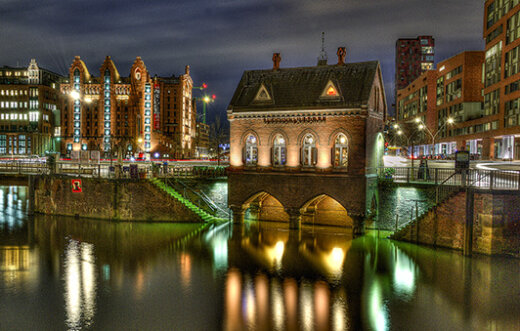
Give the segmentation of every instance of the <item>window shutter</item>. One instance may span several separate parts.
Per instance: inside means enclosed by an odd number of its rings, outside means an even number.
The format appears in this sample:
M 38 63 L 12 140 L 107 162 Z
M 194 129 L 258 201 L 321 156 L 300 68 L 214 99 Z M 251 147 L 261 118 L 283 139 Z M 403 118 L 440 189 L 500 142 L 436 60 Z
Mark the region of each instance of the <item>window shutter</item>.
M 304 165 L 304 162 L 303 149 L 304 148 L 300 147 L 300 164 L 303 165 Z
M 245 145 L 242 149 L 242 159 L 244 166 L 246 163 L 246 149 Z
M 313 166 L 317 164 L 317 149 L 318 148 L 314 147 L 312 149 L 312 164 Z
M 331 163 L 333 167 L 336 167 L 335 158 L 335 146 L 334 144 L 331 150 Z
M 270 152 L 270 163 L 272 167 L 274 164 L 274 149 L 275 148 L 271 147 Z

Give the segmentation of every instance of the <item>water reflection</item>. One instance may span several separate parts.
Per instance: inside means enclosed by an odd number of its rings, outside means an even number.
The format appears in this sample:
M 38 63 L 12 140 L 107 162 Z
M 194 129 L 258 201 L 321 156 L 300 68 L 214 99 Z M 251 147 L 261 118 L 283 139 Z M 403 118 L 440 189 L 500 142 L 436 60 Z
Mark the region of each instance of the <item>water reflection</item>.
M 119 223 L 38 216 L 33 220 L 24 217 L 0 220 L 0 313 L 1 329 L 91 329 L 270 330 L 400 330 L 404 329 L 519 330 L 520 260 L 481 257 L 465 258 L 458 253 L 394 242 L 370 235 L 354 239 L 346 230 L 314 227 L 293 231 L 278 223 L 249 223 L 242 226 L 227 224 L 210 227 L 201 233 L 197 224 L 151 224 Z M 3 188 L 3 197 L 9 200 L 7 214 L 23 208 L 22 189 L 12 190 Z
M 97 284 L 95 271 L 93 245 L 86 243 L 81 243 L 75 240 L 70 240 L 65 250 L 64 266 L 65 298 L 67 318 L 66 322 L 70 329 L 77 329 L 83 326 L 89 327 L 92 323 L 95 312 L 95 301 Z

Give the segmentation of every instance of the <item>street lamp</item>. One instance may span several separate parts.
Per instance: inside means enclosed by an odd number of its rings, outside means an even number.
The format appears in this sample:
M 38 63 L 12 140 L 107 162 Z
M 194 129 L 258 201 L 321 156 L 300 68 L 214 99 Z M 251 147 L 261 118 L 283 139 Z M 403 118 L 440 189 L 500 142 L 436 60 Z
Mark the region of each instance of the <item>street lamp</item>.
M 201 100 L 202 100 L 203 104 L 203 112 L 202 123 L 205 124 L 206 124 L 206 110 L 207 104 L 214 101 L 216 97 L 214 93 L 211 97 L 207 95 L 204 95 Z M 203 83 L 202 86 L 197 87 L 195 86 L 191 89 L 198 89 L 202 91 L 208 87 L 206 83 Z
M 202 123 L 205 124 L 206 124 L 206 108 L 208 103 L 214 102 L 216 96 L 214 93 L 211 97 L 207 95 L 206 95 L 202 98 L 203 104 L 203 112 Z
M 80 94 L 76 91 L 72 91 L 71 93 L 70 91 L 70 96 L 75 100 L 79 100 L 80 98 Z
M 435 141 L 438 135 L 448 124 L 452 124 L 456 121 L 452 118 L 450 116 L 436 132 L 437 133 L 433 134 L 419 117 L 417 117 L 414 122 L 419 123 L 418 129 L 423 130 L 429 134 L 432 140 L 432 148 L 434 151 L 435 147 Z

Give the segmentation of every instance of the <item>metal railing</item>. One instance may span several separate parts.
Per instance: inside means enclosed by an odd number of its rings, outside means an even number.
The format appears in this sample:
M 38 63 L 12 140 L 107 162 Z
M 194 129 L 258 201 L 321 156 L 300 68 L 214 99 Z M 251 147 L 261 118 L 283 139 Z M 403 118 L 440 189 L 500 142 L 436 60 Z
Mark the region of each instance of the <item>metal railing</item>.
M 194 189 L 179 179 L 173 178 L 164 177 L 164 181 L 166 185 L 170 186 L 182 195 L 186 199 L 193 203 L 198 207 L 211 214 L 211 215 L 223 218 L 229 218 L 230 214 L 229 212 L 220 207 L 203 192 Z
M 195 162 L 187 163 L 183 162 L 163 164 L 156 162 L 147 162 L 125 163 L 121 164 L 102 162 L 104 163 L 94 162 L 76 162 L 62 161 L 58 162 L 51 167 L 45 162 L 33 162 L 21 160 L 0 160 L 0 174 L 14 174 L 29 175 L 48 174 L 52 173 L 62 175 L 69 175 L 77 177 L 129 178 L 143 178 L 151 176 L 164 177 L 219 177 L 226 176 L 226 166 L 204 165 L 196 164 Z M 131 166 L 137 166 L 137 175 L 131 173 Z
M 444 186 L 469 187 L 473 187 L 485 190 L 520 190 L 520 171 L 516 170 L 490 170 L 478 169 L 456 170 L 452 168 L 429 168 L 425 169 L 406 167 L 382 167 L 378 169 L 378 178 L 385 180 L 389 180 L 395 183 L 424 184 L 428 184 Z

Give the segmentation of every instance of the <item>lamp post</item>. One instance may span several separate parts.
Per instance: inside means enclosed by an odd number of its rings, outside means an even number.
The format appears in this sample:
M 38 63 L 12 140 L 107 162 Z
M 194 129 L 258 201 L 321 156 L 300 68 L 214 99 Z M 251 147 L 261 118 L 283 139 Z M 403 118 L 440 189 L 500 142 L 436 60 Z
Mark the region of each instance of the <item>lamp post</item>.
M 398 124 L 395 124 L 393 128 L 397 130 L 397 135 L 400 136 L 404 136 L 407 140 L 407 146 L 410 146 L 410 142 L 411 144 L 411 163 L 412 181 L 414 177 L 414 170 L 413 172 L 414 166 L 414 146 L 413 139 L 415 135 L 418 131 L 414 131 L 411 135 L 406 135 L 403 131 L 399 126 Z
M 210 97 L 207 95 L 206 95 L 202 98 L 203 104 L 203 112 L 202 123 L 205 124 L 206 124 L 206 110 L 207 104 L 214 101 L 216 97 L 213 93 L 212 97 Z
M 418 126 L 419 130 L 423 130 L 429 134 L 432 140 L 432 148 L 434 151 L 435 147 L 435 141 L 438 135 L 448 124 L 452 124 L 455 122 L 453 118 L 447 118 L 447 119 L 443 124 L 436 132 L 437 133 L 433 134 L 419 117 L 415 118 L 415 122 L 419 124 Z
M 206 124 L 206 110 L 207 104 L 214 101 L 216 97 L 214 94 L 211 97 L 207 95 L 204 95 L 201 100 L 202 100 L 203 104 L 203 112 L 202 123 L 205 124 Z M 195 86 L 191 89 L 197 89 L 201 91 L 208 88 L 206 83 L 203 83 L 202 86 L 196 87 Z

